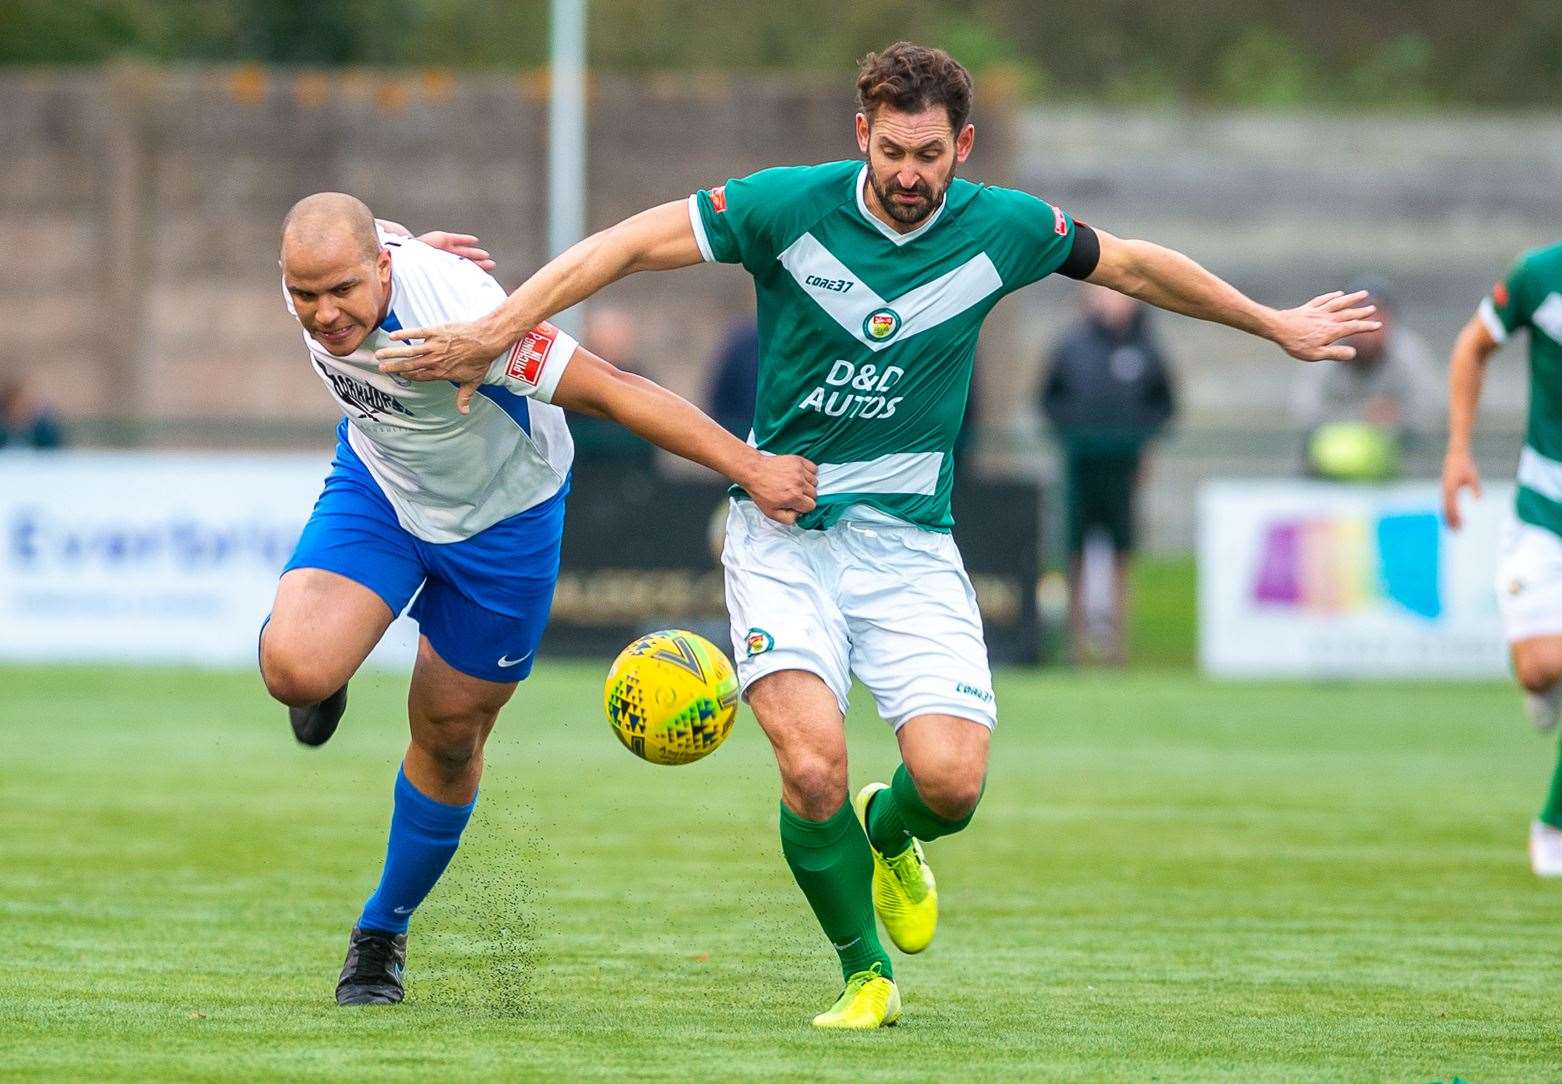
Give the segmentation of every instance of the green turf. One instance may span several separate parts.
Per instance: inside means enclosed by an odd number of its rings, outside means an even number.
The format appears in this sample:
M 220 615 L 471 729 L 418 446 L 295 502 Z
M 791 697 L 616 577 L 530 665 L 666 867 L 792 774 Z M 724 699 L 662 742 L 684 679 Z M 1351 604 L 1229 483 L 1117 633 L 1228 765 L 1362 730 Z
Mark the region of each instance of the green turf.
M 1172 667 L 1194 667 L 1197 659 L 1197 611 L 1195 558 L 1188 556 L 1137 555 L 1131 567 L 1129 609 L 1126 633 L 1128 657 L 1135 666 Z
M 839 975 L 777 853 L 773 768 L 750 718 L 709 762 L 674 770 L 640 764 L 614 742 L 598 713 L 597 667 L 546 664 L 502 718 L 468 843 L 412 928 L 409 1001 L 399 1008 L 339 1010 L 330 998 L 348 927 L 377 873 L 402 725 L 402 679 L 360 676 L 345 729 L 322 751 L 294 748 L 282 716 L 250 676 L 0 667 L 0 1076 L 6 1079 L 331 1078 L 360 1080 L 549 1079 L 982 1079 L 1530 1081 L 1562 1077 L 1557 934 L 1562 885 L 1537 883 L 1525 865 L 1524 835 L 1550 769 L 1552 745 L 1527 733 L 1516 694 L 1501 686 L 1209 686 L 1185 675 L 1000 676 L 1003 721 L 986 799 L 970 832 L 930 848 L 944 896 L 940 938 L 925 955 L 896 961 L 906 1000 L 902 1027 L 869 1035 L 817 1034 L 805 1022 L 834 997 Z M 862 711 L 853 718 L 854 782 L 889 775 L 893 743 Z

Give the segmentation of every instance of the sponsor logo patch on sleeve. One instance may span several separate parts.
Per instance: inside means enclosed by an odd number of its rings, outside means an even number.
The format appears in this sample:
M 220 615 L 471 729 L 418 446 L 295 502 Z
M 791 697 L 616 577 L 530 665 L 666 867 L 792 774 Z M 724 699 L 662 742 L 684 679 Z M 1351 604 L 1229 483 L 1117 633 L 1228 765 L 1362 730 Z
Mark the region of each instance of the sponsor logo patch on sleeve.
M 1510 299 L 1509 292 L 1505 282 L 1498 281 L 1493 287 L 1491 294 L 1492 299 L 1495 305 L 1500 308 L 1504 308 L 1508 306 Z
M 1054 230 L 1057 235 L 1062 236 L 1067 236 L 1068 230 L 1067 218 L 1061 208 L 1057 207 L 1053 207 L 1054 221 Z
M 558 334 L 558 329 L 548 323 L 543 323 L 534 328 L 511 348 L 506 369 L 507 376 L 531 385 L 539 384 L 549 356 Z
M 774 647 L 774 638 L 769 632 L 757 627 L 752 627 L 746 632 L 745 641 L 747 653 L 750 658 L 769 651 Z
M 725 212 L 727 208 L 727 203 L 725 193 L 725 185 L 710 189 L 710 198 L 712 206 L 714 212 L 719 214 Z

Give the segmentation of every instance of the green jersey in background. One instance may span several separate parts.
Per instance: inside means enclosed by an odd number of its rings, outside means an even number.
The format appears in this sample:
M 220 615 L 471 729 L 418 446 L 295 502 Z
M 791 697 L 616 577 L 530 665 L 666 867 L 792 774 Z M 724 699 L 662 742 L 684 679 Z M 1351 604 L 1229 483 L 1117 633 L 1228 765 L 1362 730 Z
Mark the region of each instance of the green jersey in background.
M 1479 315 L 1499 344 L 1519 328 L 1529 328 L 1530 389 L 1526 439 L 1519 466 L 1516 508 L 1519 519 L 1562 535 L 1562 243 L 1526 253 L 1480 305 Z

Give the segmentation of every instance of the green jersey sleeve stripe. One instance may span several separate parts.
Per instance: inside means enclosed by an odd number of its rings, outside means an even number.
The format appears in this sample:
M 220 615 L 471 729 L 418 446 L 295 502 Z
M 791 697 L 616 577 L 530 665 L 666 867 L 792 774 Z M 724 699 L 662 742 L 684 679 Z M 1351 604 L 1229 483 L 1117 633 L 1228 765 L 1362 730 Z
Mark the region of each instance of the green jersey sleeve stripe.
M 690 195 L 688 202 L 688 211 L 695 239 L 703 260 L 708 263 L 716 262 L 703 219 L 700 207 L 699 195 L 697 192 Z
M 1509 332 L 1496 312 L 1495 305 L 1489 296 L 1482 299 L 1478 307 L 1478 315 L 1496 343 L 1502 344 L 1507 339 Z

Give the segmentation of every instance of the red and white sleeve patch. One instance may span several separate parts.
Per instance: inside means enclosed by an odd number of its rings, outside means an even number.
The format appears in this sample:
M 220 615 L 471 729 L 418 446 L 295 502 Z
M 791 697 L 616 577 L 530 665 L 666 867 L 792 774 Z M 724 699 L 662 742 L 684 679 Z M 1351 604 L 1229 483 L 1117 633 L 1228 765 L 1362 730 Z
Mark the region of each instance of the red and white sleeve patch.
M 532 329 L 511 348 L 506 368 L 506 375 L 512 379 L 518 380 L 530 385 L 540 385 L 552 349 L 559 333 L 557 328 L 547 322 Z
M 725 193 L 725 185 L 710 190 L 710 198 L 712 206 L 714 212 L 719 214 L 725 212 L 727 208 L 727 203 Z
M 1495 305 L 1500 308 L 1506 308 L 1510 300 L 1509 292 L 1505 282 L 1499 281 L 1493 287 L 1491 294 L 1492 299 Z
M 1062 209 L 1058 207 L 1053 207 L 1054 221 L 1054 230 L 1057 235 L 1062 236 L 1067 236 L 1068 230 L 1068 226 L 1066 217 Z

